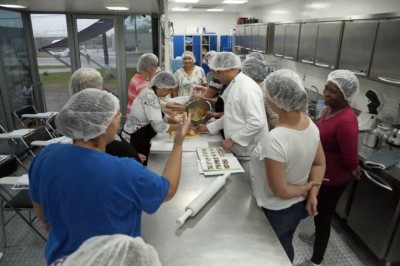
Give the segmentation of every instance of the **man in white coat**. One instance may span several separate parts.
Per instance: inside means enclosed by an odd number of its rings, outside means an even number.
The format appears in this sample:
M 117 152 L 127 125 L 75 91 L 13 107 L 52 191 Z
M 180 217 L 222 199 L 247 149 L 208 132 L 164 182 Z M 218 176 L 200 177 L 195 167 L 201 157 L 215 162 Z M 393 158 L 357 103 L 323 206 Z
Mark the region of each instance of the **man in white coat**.
M 222 96 L 224 103 L 224 115 L 219 119 L 206 125 L 202 124 L 198 127 L 197 131 L 202 132 L 207 132 L 214 134 L 223 128 L 225 136 L 225 139 L 222 144 L 224 149 L 229 149 L 240 159 L 244 159 L 249 157 L 252 149 L 258 142 L 263 134 L 267 134 L 268 128 L 264 107 L 262 90 L 258 84 L 252 79 L 241 72 L 241 62 L 238 56 L 230 52 L 220 52 L 213 56 L 209 64 L 212 74 L 223 84 L 229 84 Z

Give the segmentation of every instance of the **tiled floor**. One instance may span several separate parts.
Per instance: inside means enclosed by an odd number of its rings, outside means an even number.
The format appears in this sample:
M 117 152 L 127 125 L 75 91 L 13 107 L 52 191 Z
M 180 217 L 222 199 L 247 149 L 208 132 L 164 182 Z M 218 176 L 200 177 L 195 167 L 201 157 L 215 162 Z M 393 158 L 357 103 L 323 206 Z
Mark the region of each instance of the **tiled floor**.
M 44 252 L 45 242 L 32 230 L 24 223 L 20 217 L 15 217 L 6 227 L 6 232 L 8 245 L 7 249 L 3 247 L 2 239 L 0 237 L 0 251 L 4 254 L 0 261 L 0 266 L 37 266 L 46 265 L 44 258 Z M 330 241 L 322 265 L 327 266 L 383 266 L 385 263 L 377 259 L 353 232 L 349 228 L 342 219 L 335 217 L 333 222 Z M 301 241 L 298 237 L 298 233 L 302 231 L 310 233 L 314 231 L 314 226 L 312 218 L 307 218 L 301 222 L 296 232 L 293 240 L 295 251 L 295 256 L 294 265 L 302 262 L 310 258 L 312 254 L 312 246 Z M 39 221 L 35 220 L 33 224 L 42 233 L 46 235 Z M 392 266 L 400 266 L 400 263 L 392 264 Z M 24 164 L 29 165 L 30 161 L 26 160 Z M 7 212 L 5 217 L 9 217 L 11 213 Z M 237 265 L 240 266 L 248 266 L 246 265 Z
M 322 263 L 321 265 L 344 266 L 344 265 L 361 266 L 378 266 L 385 265 L 385 263 L 377 259 L 351 230 L 345 223 L 344 221 L 339 218 L 335 217 L 332 227 L 330 241 Z M 300 231 L 310 233 L 314 232 L 314 224 L 312 218 L 307 218 L 301 222 L 295 234 L 294 240 L 295 256 L 294 265 L 310 259 L 312 255 L 312 245 L 305 243 L 297 237 Z
M 3 257 L 0 261 L 0 266 L 34 266 L 45 265 L 45 261 L 43 257 L 45 242 L 24 223 L 23 223 L 19 217 L 15 217 L 6 227 L 7 239 L 9 246 L 6 248 L 0 247 L 0 251 L 3 252 Z M 382 266 L 385 264 L 377 260 L 364 245 L 348 228 L 341 220 L 335 219 L 329 245 L 322 265 L 337 266 L 345 266 L 349 265 L 360 266 Z M 310 258 L 312 251 L 312 246 L 304 243 L 297 236 L 300 230 L 311 232 L 313 231 L 313 220 L 307 217 L 300 225 L 295 235 L 294 241 L 295 251 L 295 258 L 294 265 Z M 42 230 L 39 222 L 35 221 L 36 228 Z

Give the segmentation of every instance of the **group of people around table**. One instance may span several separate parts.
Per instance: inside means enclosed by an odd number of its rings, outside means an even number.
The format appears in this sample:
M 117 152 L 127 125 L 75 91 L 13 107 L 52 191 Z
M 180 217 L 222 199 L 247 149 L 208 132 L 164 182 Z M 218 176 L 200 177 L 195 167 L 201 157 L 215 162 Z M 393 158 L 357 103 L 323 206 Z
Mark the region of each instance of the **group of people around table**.
M 332 216 L 338 200 L 351 177 L 360 178 L 360 169 L 358 163 L 358 124 L 350 103 L 359 91 L 359 84 L 355 75 L 345 70 L 335 70 L 329 74 L 324 91 L 326 107 L 319 121 L 315 123 L 305 114 L 308 98 L 300 77 L 293 71 L 284 69 L 268 74 L 262 55 L 258 53 L 250 54 L 242 63 L 238 56 L 229 52 L 209 52 L 205 61 L 211 69 L 212 76 L 208 83 L 203 69 L 194 65 L 195 58 L 192 52 L 187 51 L 181 56 L 185 65 L 174 74 L 158 68 L 158 58 L 153 54 L 144 54 L 139 58 L 137 71 L 130 82 L 128 95 L 127 118 L 118 139 L 117 130 L 120 126 L 121 112 L 118 98 L 103 88 L 101 75 L 94 69 L 79 69 L 71 76 L 70 89 L 72 96 L 58 114 L 56 120 L 57 131 L 73 140 L 73 145 L 53 144 L 43 149 L 33 161 L 29 170 L 30 192 L 35 212 L 49 233 L 45 256 L 48 264 L 59 265 L 81 265 L 66 263 L 92 251 L 99 256 L 105 254 L 93 246 L 92 237 L 108 235 L 140 237 L 141 212 L 154 213 L 163 202 L 173 199 L 179 185 L 182 160 L 182 143 L 190 126 L 190 115 L 185 113 L 178 121 L 170 110 L 183 109 L 183 104 L 162 102 L 165 97 L 186 95 L 198 99 L 212 99 L 216 111 L 209 113 L 209 117 L 218 118 L 206 124 L 199 125 L 195 130 L 216 135 L 220 130 L 224 135 L 222 146 L 236 155 L 245 168 L 257 204 L 265 214 L 291 262 L 295 257 L 292 242 L 294 233 L 301 220 L 310 215 L 314 217 L 316 231 L 313 257 L 301 265 L 319 265 L 323 259 L 329 238 Z M 174 143 L 162 175 L 155 173 L 145 166 L 149 155 L 151 139 L 157 134 L 175 131 Z M 97 238 L 96 247 L 107 246 L 106 238 Z M 159 265 L 158 256 L 154 262 L 146 265 Z

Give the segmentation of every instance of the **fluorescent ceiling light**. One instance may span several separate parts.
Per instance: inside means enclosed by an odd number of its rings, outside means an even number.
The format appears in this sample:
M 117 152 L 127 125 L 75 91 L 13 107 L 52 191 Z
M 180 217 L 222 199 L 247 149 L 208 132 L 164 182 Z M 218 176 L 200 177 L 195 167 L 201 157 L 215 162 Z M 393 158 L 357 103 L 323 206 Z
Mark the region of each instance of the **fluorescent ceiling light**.
M 285 14 L 290 13 L 288 11 L 284 10 L 274 10 L 270 12 L 273 14 Z
M 0 6 L 8 8 L 28 8 L 29 4 L 27 0 L 0 0 Z
M 129 10 L 129 4 L 128 0 L 104 0 L 104 5 L 106 9 L 119 11 L 124 10 Z
M 215 9 L 208 9 L 205 11 L 212 12 L 221 12 L 225 10 L 223 9 L 213 8 Z
M 221 3 L 225 4 L 243 4 L 249 2 L 246 0 L 226 0 Z
M 195 3 L 199 2 L 199 0 L 175 0 L 176 3 Z
M 171 9 L 173 10 L 171 11 L 189 11 L 189 8 L 185 8 L 176 7 Z
M 313 9 L 323 9 L 329 7 L 329 4 L 326 3 L 316 2 L 314 3 L 313 3 L 305 5 L 305 7 Z

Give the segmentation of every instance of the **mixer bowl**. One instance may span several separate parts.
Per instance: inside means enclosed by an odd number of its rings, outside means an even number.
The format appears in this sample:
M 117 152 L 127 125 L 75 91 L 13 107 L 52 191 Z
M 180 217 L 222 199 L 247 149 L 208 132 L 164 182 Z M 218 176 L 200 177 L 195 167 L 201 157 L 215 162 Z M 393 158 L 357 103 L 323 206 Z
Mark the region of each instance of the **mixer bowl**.
M 185 110 L 185 112 L 191 113 L 192 115 L 191 119 L 191 123 L 193 126 L 197 126 L 206 122 L 207 118 L 207 117 L 206 113 L 211 110 L 211 106 L 209 102 L 208 102 L 204 100 L 201 99 L 193 101 L 186 105 Z

